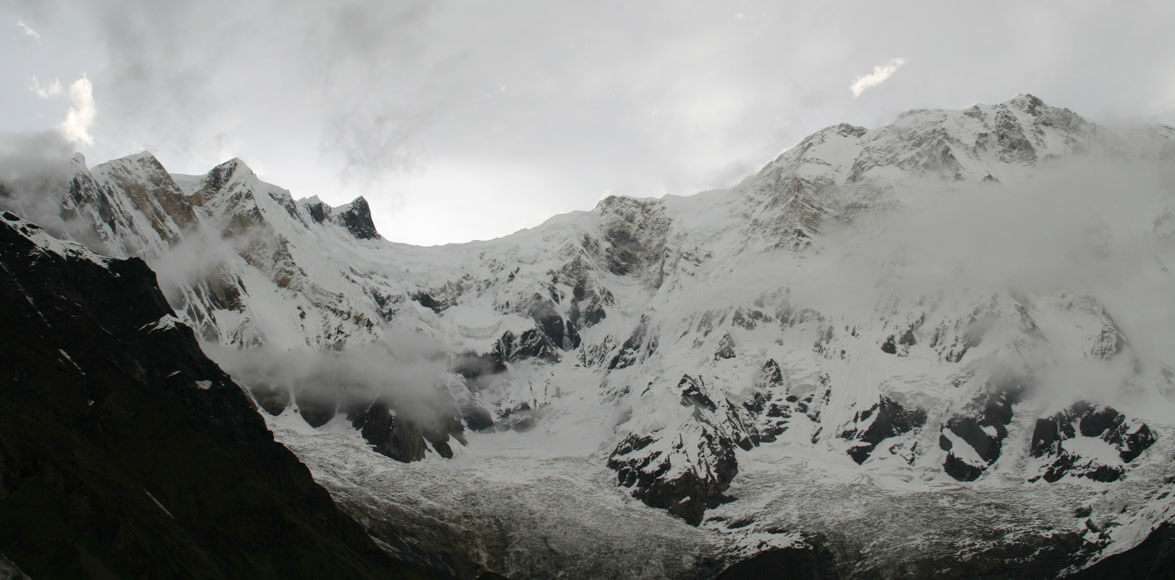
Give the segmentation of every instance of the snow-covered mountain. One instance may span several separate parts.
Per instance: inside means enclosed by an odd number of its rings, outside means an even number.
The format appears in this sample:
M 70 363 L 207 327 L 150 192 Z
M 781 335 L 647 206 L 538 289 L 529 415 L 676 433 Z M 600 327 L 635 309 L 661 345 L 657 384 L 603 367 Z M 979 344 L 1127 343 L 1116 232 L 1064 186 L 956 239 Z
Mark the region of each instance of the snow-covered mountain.
M 171 175 L 147 152 L 88 168 L 76 163 L 62 195 L 62 219 L 88 233 L 90 247 L 115 256 L 141 256 L 157 271 L 170 303 L 218 361 L 251 390 L 277 434 L 377 539 L 384 528 L 415 539 L 389 549 L 464 577 L 490 571 L 515 577 L 548 576 L 559 569 L 573 576 L 705 577 L 736 563 L 778 561 L 858 577 L 1073 572 L 1133 546 L 1175 515 L 1170 486 L 1175 473 L 1175 364 L 1171 352 L 1175 205 L 1169 168 L 1175 159 L 1175 130 L 1165 127 L 1109 129 L 1025 94 L 1000 104 L 955 111 L 912 110 L 879 130 L 838 124 L 808 137 L 735 187 L 684 197 L 603 199 L 592 211 L 567 214 L 498 240 L 420 248 L 388 242 L 377 233 L 363 197 L 337 208 L 263 182 L 240 159 L 229 160 L 202 176 Z M 0 202 L 20 213 L 22 197 L 11 193 Z

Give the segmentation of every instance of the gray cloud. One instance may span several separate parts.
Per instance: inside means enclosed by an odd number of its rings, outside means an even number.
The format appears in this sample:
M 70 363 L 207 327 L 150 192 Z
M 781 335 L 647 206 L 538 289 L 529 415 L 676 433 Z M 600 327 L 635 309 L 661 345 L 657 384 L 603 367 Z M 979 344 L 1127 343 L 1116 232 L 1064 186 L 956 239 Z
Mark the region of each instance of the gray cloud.
M 29 85 L 29 90 L 40 98 L 46 99 L 58 96 L 63 92 L 63 87 L 59 79 L 54 79 L 46 84 L 42 85 L 37 77 L 34 76 Z
M 18 19 L 16 23 L 17 28 L 26 36 L 38 41 L 42 38 L 39 32 L 31 27 L 22 20 Z
M 206 352 L 238 381 L 258 394 L 275 389 L 292 394 L 295 402 L 307 407 L 312 403 L 345 410 L 356 404 L 363 407 L 380 398 L 400 415 L 409 418 L 419 425 L 443 430 L 446 421 L 457 415 L 457 402 L 450 390 L 450 384 L 458 391 L 464 391 L 460 377 L 450 372 L 442 346 L 416 333 L 388 333 L 379 344 L 353 345 L 345 350 L 324 352 L 307 349 L 284 351 L 269 348 L 240 350 L 209 343 L 202 345 Z
M 68 183 L 73 171 L 71 158 L 74 154 L 74 146 L 58 131 L 45 131 L 37 133 L 0 134 L 0 208 L 14 211 L 59 236 L 70 238 L 77 233 L 66 224 L 62 217 L 61 194 L 68 189 Z
M 792 284 L 801 299 L 833 310 L 857 308 L 867 312 L 895 296 L 908 298 L 942 293 L 952 296 L 983 296 L 1009 290 L 1023 296 L 1093 296 L 1102 302 L 1130 338 L 1133 348 L 1148 360 L 1168 361 L 1175 350 L 1175 271 L 1175 172 L 1167 157 L 1159 161 L 1132 162 L 1092 155 L 1077 160 L 1044 164 L 1031 178 L 1003 184 L 946 184 L 930 182 L 905 188 L 903 193 L 917 211 L 881 212 L 829 232 L 829 246 L 843 248 L 841 259 L 829 261 L 827 269 L 811 275 L 817 282 Z M 935 205 L 934 199 L 950 200 Z
M 91 82 L 85 76 L 73 82 L 69 87 L 70 106 L 60 127 L 63 136 L 69 141 L 82 144 L 93 144 L 93 138 L 90 131 L 97 113 Z
M 685 5 L 675 2 L 563 4 L 544 2 L 211 2 L 108 0 L 78 3 L 16 1 L 11 20 L 22 19 L 50 39 L 74 38 L 71 49 L 58 55 L 76 69 L 36 71 L 73 79 L 86 70 L 103 111 L 95 123 L 92 157 L 103 158 L 149 147 L 176 171 L 197 172 L 232 154 L 248 159 L 263 176 L 302 195 L 317 194 L 336 204 L 362 193 L 372 201 L 380 229 L 393 239 L 438 242 L 496 235 L 540 222 L 554 212 L 590 207 L 605 193 L 644 195 L 684 193 L 731 183 L 817 128 L 842 121 L 875 126 L 912 107 L 965 107 L 1030 92 L 1099 120 L 1175 121 L 1175 46 L 1167 40 L 1175 9 L 1169 2 L 1052 4 L 940 5 L 917 2 L 816 4 L 799 9 L 758 1 Z M 861 100 L 845 90 L 858 76 L 897 54 L 916 62 Z

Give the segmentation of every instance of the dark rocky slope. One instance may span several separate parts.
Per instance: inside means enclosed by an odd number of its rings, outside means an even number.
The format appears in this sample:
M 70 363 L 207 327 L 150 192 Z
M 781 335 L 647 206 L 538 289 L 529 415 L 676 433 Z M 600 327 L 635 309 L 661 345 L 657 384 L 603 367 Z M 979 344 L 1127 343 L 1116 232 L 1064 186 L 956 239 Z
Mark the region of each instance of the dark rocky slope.
M 424 576 L 388 558 L 354 521 L 342 514 L 301 463 L 273 439 L 246 393 L 200 351 L 191 328 L 175 322 L 151 270 L 139 259 L 106 261 L 49 237 L 7 211 L 0 218 L 0 396 L 0 553 L 31 577 L 148 578 L 347 578 Z
M 730 566 L 717 576 L 717 580 L 754 580 L 768 578 L 785 578 L 799 580 L 835 580 L 842 577 L 837 571 L 834 556 L 826 549 L 818 548 L 798 547 L 792 548 L 768 550 Z
M 1158 580 L 1169 580 L 1175 578 L 1175 522 L 1167 522 L 1160 525 L 1139 545 L 1127 551 L 1111 556 L 1070 577 L 1079 580 L 1093 580 L 1111 578 L 1127 578 L 1135 580 L 1153 579 Z

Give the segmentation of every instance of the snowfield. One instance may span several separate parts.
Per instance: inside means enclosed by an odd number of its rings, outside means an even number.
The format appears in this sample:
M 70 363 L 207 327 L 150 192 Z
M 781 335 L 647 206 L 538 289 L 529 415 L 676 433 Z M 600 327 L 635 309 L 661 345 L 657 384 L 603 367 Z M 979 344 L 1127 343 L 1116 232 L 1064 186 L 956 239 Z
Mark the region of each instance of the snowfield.
M 347 425 L 308 430 L 295 416 L 270 419 L 276 438 L 296 453 L 343 507 L 377 534 L 385 529 L 416 535 L 418 544 L 395 549 L 425 552 L 447 545 L 455 560 L 467 559 L 509 577 L 570 577 L 703 578 L 730 564 L 768 549 L 804 544 L 804 536 L 817 536 L 856 557 L 849 571 L 868 576 L 884 570 L 887 576 L 932 575 L 943 562 L 956 558 L 966 571 L 969 560 L 1000 554 L 1027 562 L 1082 538 L 1110 554 L 1142 541 L 1151 523 L 1175 516 L 1175 502 L 1169 482 L 1175 477 L 1175 452 L 1169 444 L 1154 450 L 1130 480 L 1111 485 L 1079 480 L 1053 484 L 1000 477 L 972 485 L 944 482 L 934 474 L 879 467 L 862 471 L 851 465 L 829 465 L 802 447 L 784 442 L 740 456 L 740 473 L 728 492 L 733 500 L 712 511 L 703 527 L 695 528 L 633 499 L 613 484 L 614 475 L 582 450 L 571 448 L 563 457 L 553 453 L 546 432 L 470 434 L 469 443 L 452 461 L 435 457 L 403 465 L 376 453 Z M 1144 511 L 1122 519 L 1123 511 L 1141 506 Z

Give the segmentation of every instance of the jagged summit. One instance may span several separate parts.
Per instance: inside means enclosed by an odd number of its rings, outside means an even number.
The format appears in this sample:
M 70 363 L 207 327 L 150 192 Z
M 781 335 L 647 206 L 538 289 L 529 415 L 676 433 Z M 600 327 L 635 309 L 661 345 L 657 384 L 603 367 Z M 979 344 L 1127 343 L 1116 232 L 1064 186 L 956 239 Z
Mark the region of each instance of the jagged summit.
M 380 237 L 373 223 L 369 204 L 362 195 L 351 202 L 334 208 L 332 213 L 341 224 L 358 239 L 376 239 Z
M 141 166 L 161 165 L 155 157 L 148 151 L 144 150 L 139 152 L 108 160 L 98 164 L 88 170 L 93 172 L 118 168 L 125 170 Z M 83 156 L 82 169 L 85 169 L 84 158 Z
M 359 196 L 349 203 L 331 207 L 315 196 L 297 201 L 301 206 L 305 207 L 313 221 L 317 223 L 329 222 L 342 226 L 356 238 L 361 240 L 380 239 L 380 235 L 375 228 L 368 202 L 363 196 Z
M 107 162 L 104 164 L 131 163 L 136 163 L 145 162 L 162 165 L 150 150 L 142 150 Z
M 1021 108 L 1028 112 L 1033 113 L 1039 108 L 1045 105 L 1044 101 L 1038 97 L 1029 93 L 1022 93 L 1006 102 L 1009 105 Z
M 843 123 L 829 126 L 806 137 L 735 188 L 761 203 L 776 196 L 795 197 L 814 212 L 805 220 L 810 222 L 819 212 L 808 197 L 829 187 L 901 179 L 914 175 L 936 177 L 954 181 L 1001 182 L 1019 174 L 1037 162 L 1115 146 L 1089 122 L 1067 109 L 1051 106 L 1027 92 L 995 105 L 975 105 L 965 110 L 915 109 L 900 114 L 892 124 L 872 129 Z M 314 223 L 336 223 L 358 239 L 379 239 L 367 201 L 361 197 L 354 202 L 331 208 L 315 197 L 286 203 L 303 207 Z M 222 191 L 233 180 L 254 180 L 267 189 L 285 191 L 261 182 L 242 159 L 235 157 L 219 164 L 202 177 L 176 176 L 177 187 L 189 193 Z M 156 171 L 158 162 L 146 151 L 117 160 L 118 164 L 144 164 Z M 612 202 L 605 198 L 593 211 L 598 214 L 607 210 Z M 1164 141 L 1168 151 L 1172 150 L 1170 135 Z M 803 240 L 790 240 L 788 244 L 804 244 Z
M 845 184 L 907 176 L 911 173 L 955 180 L 980 181 L 989 175 L 997 179 L 1021 172 L 1020 168 L 1038 161 L 1064 157 L 1100 146 L 1092 124 L 1071 111 L 1047 105 L 1035 96 L 1024 94 L 995 105 L 976 105 L 964 110 L 916 109 L 901 113 L 892 124 L 873 129 L 840 124 L 816 132 L 782 154 L 758 174 L 758 179 L 774 179 L 782 173 L 820 184 Z M 748 186 L 754 187 L 754 177 Z
M 144 178 L 152 180 L 156 185 L 165 186 L 173 180 L 162 164 L 152 153 L 146 150 L 111 160 L 94 166 L 90 171 L 96 174 L 115 176 L 121 179 L 136 178 Z
M 357 239 L 367 240 L 380 238 L 371 216 L 370 205 L 361 195 L 349 203 L 332 208 L 315 196 L 297 200 L 285 189 L 261 181 L 242 159 L 235 157 L 218 165 L 208 172 L 201 182 L 197 192 L 202 204 L 234 203 L 239 205 L 249 199 L 256 201 L 255 196 L 263 192 L 268 201 L 263 201 L 256 211 L 249 209 L 251 221 L 264 220 L 261 207 L 270 202 L 276 202 L 288 213 L 305 223 L 307 217 L 311 222 L 320 224 L 329 223 L 342 227 Z M 229 201 L 216 201 L 227 196 Z M 305 216 L 298 216 L 304 212 Z
M 241 179 L 254 178 L 255 174 L 253 172 L 244 161 L 237 157 L 234 157 L 216 166 L 207 173 L 204 179 L 204 189 L 219 190 L 232 181 L 236 179 Z

